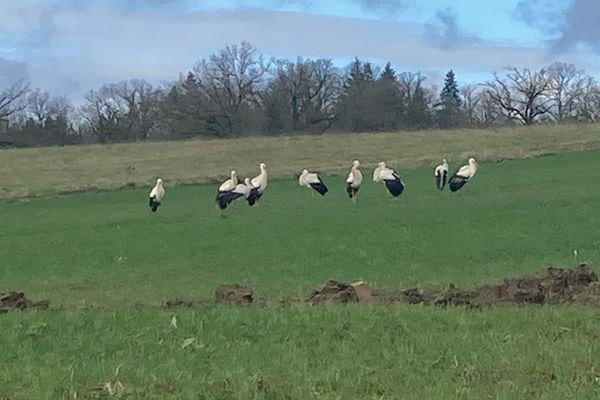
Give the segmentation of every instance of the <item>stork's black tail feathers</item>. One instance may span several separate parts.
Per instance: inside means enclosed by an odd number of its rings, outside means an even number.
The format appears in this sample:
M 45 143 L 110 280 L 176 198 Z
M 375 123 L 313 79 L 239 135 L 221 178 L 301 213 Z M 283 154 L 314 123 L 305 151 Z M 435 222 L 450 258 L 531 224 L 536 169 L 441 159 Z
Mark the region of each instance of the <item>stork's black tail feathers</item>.
M 346 191 L 350 199 L 352 199 L 354 195 L 355 191 L 352 187 L 352 185 L 351 183 L 347 183 L 346 187 Z
M 443 172 L 436 174 L 435 178 L 436 182 L 436 186 L 438 190 L 443 190 L 446 184 L 447 180 L 447 173 L 448 172 L 444 171 Z
M 229 203 L 230 203 L 239 198 L 243 196 L 245 196 L 241 193 L 235 192 L 231 192 L 230 198 L 229 199 Z
M 321 179 L 319 177 L 319 182 L 314 183 L 310 183 L 310 186 L 316 191 L 323 196 L 328 192 L 328 188 L 327 187 Z
M 149 197 L 149 206 L 152 212 L 156 212 L 160 204 L 160 202 L 156 202 L 155 199 L 155 197 Z
M 469 179 L 455 174 L 450 178 L 449 183 L 449 188 L 452 192 L 456 192 L 464 186 L 468 180 Z
M 228 205 L 231 201 L 232 193 L 228 191 L 224 192 L 218 192 L 216 199 L 217 202 L 220 209 L 222 210 L 226 209 Z
M 249 195 L 248 194 L 247 200 L 249 205 L 252 206 L 257 202 L 261 195 L 258 191 L 258 188 L 252 188 Z
M 403 192 L 404 188 L 402 181 L 398 178 L 394 180 L 384 180 L 386 186 L 388 190 L 392 196 L 397 197 Z

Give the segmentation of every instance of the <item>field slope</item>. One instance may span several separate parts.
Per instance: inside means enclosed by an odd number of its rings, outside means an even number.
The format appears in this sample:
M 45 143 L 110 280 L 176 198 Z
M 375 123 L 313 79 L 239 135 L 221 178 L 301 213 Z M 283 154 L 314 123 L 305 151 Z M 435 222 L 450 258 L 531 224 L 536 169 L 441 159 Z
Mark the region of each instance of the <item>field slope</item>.
M 314 168 L 324 172 L 337 173 L 346 170 L 352 159 L 357 158 L 369 166 L 385 159 L 399 168 L 414 168 L 420 166 L 430 166 L 445 157 L 455 162 L 474 156 L 483 161 L 522 158 L 552 153 L 600 148 L 600 124 L 589 125 L 551 126 L 478 130 L 430 131 L 356 134 L 331 134 L 316 136 L 257 137 L 226 140 L 197 140 L 174 142 L 154 142 L 107 145 L 74 146 L 59 148 L 0 150 L 0 198 L 27 197 L 90 189 L 114 189 L 129 186 L 147 186 L 159 176 L 171 183 L 206 183 L 221 179 L 234 167 L 243 175 L 255 174 L 259 162 L 266 161 L 274 177 L 284 178 L 296 175 L 303 167 Z
M 12 203 L 0 203 L 0 213 L 3 217 L 0 238 L 5 262 L 0 267 L 3 288 L 19 288 L 67 306 L 116 306 L 138 302 L 156 304 L 168 296 L 210 297 L 217 283 L 239 281 L 253 285 L 261 295 L 304 295 L 327 278 L 367 280 L 383 288 L 459 283 L 474 284 L 536 269 L 546 265 L 566 265 L 582 259 L 598 260 L 600 215 L 597 211 L 600 186 L 589 183 L 600 181 L 599 150 L 522 160 L 483 164 L 477 176 L 460 193 L 436 192 L 429 167 L 401 172 L 407 191 L 398 199 L 389 198 L 383 185 L 365 181 L 356 206 L 352 206 L 345 194 L 343 177 L 323 176 L 331 191 L 324 199 L 288 180 L 272 182 L 258 207 L 252 208 L 239 201 L 222 217 L 214 202 L 214 186 L 190 186 L 168 187 L 164 204 L 157 214 L 148 212 L 145 189 L 69 195 Z
M 600 317 L 595 309 L 562 306 L 493 308 L 474 311 L 458 308 L 354 305 L 350 306 L 228 307 L 210 305 L 192 310 L 162 310 L 158 304 L 167 297 L 210 299 L 217 283 L 244 282 L 254 287 L 258 297 L 304 296 L 329 277 L 347 281 L 363 279 L 382 289 L 443 286 L 452 283 L 469 286 L 533 271 L 548 265 L 563 266 L 586 260 L 598 262 L 600 249 L 598 200 L 600 196 L 600 149 L 499 162 L 484 161 L 477 176 L 460 193 L 436 192 L 431 167 L 398 168 L 407 190 L 399 199 L 389 199 L 383 186 L 366 180 L 354 207 L 344 194 L 344 178 L 334 172 L 323 176 L 331 191 L 324 199 L 288 179 L 272 181 L 258 207 L 236 204 L 222 216 L 214 203 L 215 185 L 177 186 L 167 183 L 167 196 L 158 214 L 149 213 L 146 202 L 147 188 L 128 188 L 112 192 L 68 194 L 0 203 L 0 291 L 21 290 L 34 300 L 49 299 L 51 311 L 0 314 L 0 399 L 86 399 L 109 398 L 146 399 L 483 399 L 565 398 L 592 399 L 600 397 L 600 369 L 597 327 Z M 77 185 L 77 176 L 69 184 Z

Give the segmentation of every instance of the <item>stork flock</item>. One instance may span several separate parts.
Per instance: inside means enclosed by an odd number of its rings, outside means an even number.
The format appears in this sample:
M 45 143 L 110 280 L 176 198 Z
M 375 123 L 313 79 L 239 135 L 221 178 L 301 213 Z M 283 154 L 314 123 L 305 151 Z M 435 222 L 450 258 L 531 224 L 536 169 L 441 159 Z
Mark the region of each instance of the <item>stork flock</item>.
M 221 210 L 225 210 L 234 200 L 244 198 L 251 207 L 260 199 L 267 187 L 269 174 L 265 163 L 259 163 L 260 174 L 252 178 L 239 179 L 235 170 L 231 170 L 230 177 L 219 186 L 215 200 Z M 462 166 L 448 179 L 449 166 L 446 159 L 442 160 L 441 164 L 437 165 L 434 170 L 435 183 L 438 190 L 443 190 L 447 183 L 451 192 L 455 192 L 462 188 L 476 173 L 479 166 L 474 158 L 469 158 L 468 163 Z M 385 162 L 380 162 L 373 171 L 372 180 L 376 182 L 382 182 L 393 197 L 399 197 L 404 190 L 405 184 L 397 173 L 392 169 L 386 166 Z M 360 164 L 359 160 L 354 160 L 346 179 L 346 191 L 351 201 L 356 203 L 358 193 L 363 181 L 363 174 L 359 168 Z M 298 178 L 299 185 L 311 189 L 323 196 L 330 191 L 320 176 L 316 173 L 303 169 Z M 149 195 L 149 206 L 152 212 L 156 212 L 165 195 L 162 179 L 158 178 Z

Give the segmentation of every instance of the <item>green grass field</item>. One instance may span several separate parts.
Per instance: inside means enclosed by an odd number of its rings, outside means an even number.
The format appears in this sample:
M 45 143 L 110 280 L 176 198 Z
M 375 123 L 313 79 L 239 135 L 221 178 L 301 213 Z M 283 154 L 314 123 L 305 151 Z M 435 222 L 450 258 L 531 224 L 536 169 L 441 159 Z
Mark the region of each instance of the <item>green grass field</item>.
M 26 198 L 95 189 L 110 190 L 126 187 L 145 187 L 159 176 L 173 183 L 216 183 L 234 167 L 243 175 L 256 174 L 258 162 L 266 161 L 271 173 L 277 178 L 291 178 L 305 167 L 329 172 L 340 173 L 347 170 L 350 162 L 357 157 L 366 164 L 375 164 L 384 159 L 399 168 L 413 168 L 438 163 L 442 157 L 460 161 L 472 156 L 483 161 L 494 161 L 600 148 L 600 124 L 582 125 L 548 125 L 494 129 L 441 130 L 405 132 L 336 134 L 306 136 L 302 135 L 165 142 L 152 142 L 5 150 L 0 153 L 0 199 Z
M 84 311 L 9 314 L 1 316 L 0 399 L 83 399 L 106 398 L 146 399 L 567 399 L 597 399 L 600 394 L 598 313 L 588 309 L 554 308 L 508 308 L 471 312 L 462 309 L 351 306 L 275 309 L 214 307 L 174 312 L 153 310 L 100 312 Z M 105 382 L 124 385 L 113 397 L 96 389 Z
M 239 202 L 222 217 L 214 204 L 215 186 L 168 186 L 164 204 L 157 214 L 150 214 L 146 201 L 148 189 L 131 188 L 113 192 L 84 193 L 0 203 L 0 291 L 20 289 L 33 299 L 50 299 L 52 311 L 0 315 L 0 399 L 110 398 L 108 392 L 94 389 L 105 381 L 115 383 L 115 398 L 190 399 L 394 399 L 398 398 L 595 399 L 600 395 L 599 313 L 592 309 L 569 307 L 510 307 L 474 311 L 405 306 L 251 307 L 208 306 L 192 310 L 161 310 L 160 301 L 172 297 L 210 299 L 217 283 L 240 282 L 253 286 L 258 297 L 304 296 L 328 278 L 350 281 L 362 279 L 381 289 L 457 285 L 470 286 L 532 271 L 548 265 L 566 266 L 582 260 L 599 260 L 600 150 L 498 162 L 483 162 L 476 178 L 457 194 L 435 191 L 431 167 L 399 170 L 407 189 L 399 199 L 389 199 L 383 185 L 365 181 L 356 207 L 345 196 L 343 175 L 323 175 L 332 192 L 323 198 L 289 180 L 273 180 L 257 208 Z M 365 176 L 370 177 L 372 166 L 364 166 Z
M 414 285 L 474 284 L 534 270 L 547 265 L 569 265 L 575 262 L 573 252 L 577 250 L 579 260 L 598 260 L 599 236 L 595 233 L 600 223 L 598 207 L 600 172 L 596 167 L 600 152 L 594 151 L 530 159 L 483 164 L 477 176 L 459 193 L 435 191 L 431 168 L 400 172 L 406 184 L 406 192 L 398 199 L 390 199 L 383 185 L 365 181 L 356 207 L 346 198 L 343 176 L 324 176 L 332 192 L 323 198 L 289 180 L 272 182 L 256 209 L 240 201 L 227 211 L 227 218 L 222 217 L 214 202 L 215 186 L 167 187 L 167 195 L 160 211 L 151 215 L 146 204 L 147 190 L 131 189 L 114 192 L 76 194 L 22 202 L 0 203 L 0 214 L 3 218 L 0 234 L 4 262 L 0 268 L 3 287 L 21 289 L 67 307 L 95 306 L 112 308 L 137 302 L 154 305 L 168 297 L 210 297 L 218 282 L 243 282 L 252 285 L 259 295 L 304 295 L 328 278 L 347 280 L 365 279 L 381 288 L 405 288 Z

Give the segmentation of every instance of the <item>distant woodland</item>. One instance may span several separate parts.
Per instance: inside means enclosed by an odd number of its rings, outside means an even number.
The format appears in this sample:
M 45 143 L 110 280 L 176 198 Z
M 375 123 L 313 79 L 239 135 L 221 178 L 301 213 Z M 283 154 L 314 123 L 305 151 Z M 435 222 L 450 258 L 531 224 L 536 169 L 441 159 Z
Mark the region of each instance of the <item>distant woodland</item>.
M 421 72 L 396 71 L 391 64 L 377 65 L 357 57 L 346 67 L 338 67 L 328 58 L 310 59 L 299 57 L 295 60 L 273 59 L 260 54 L 250 43 L 243 42 L 225 48 L 198 62 L 176 81 L 155 86 L 144 80 L 138 79 L 106 84 L 87 93 L 82 104 L 75 108 L 68 97 L 55 95 L 31 86 L 29 82 L 19 81 L 0 90 L 0 147 L 16 147 L 177 139 L 198 137 L 217 138 L 258 135 L 320 134 L 328 131 L 343 132 L 365 132 L 484 127 L 546 123 L 596 122 L 600 117 L 600 85 L 594 78 L 572 64 L 554 63 L 538 70 L 508 67 L 492 74 L 486 82 L 462 83 L 450 68 L 443 82 L 429 82 Z

